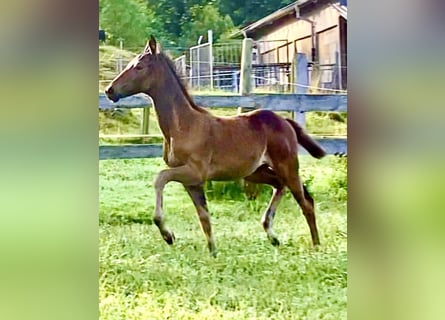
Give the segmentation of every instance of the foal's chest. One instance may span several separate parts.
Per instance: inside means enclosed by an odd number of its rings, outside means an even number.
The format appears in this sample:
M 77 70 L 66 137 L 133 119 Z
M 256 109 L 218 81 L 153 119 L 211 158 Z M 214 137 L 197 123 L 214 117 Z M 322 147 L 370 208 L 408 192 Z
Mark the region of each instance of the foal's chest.
M 186 160 L 186 155 L 178 140 L 179 139 L 170 138 L 169 140 L 164 142 L 164 160 L 169 167 L 175 167 L 180 166 L 185 164 Z

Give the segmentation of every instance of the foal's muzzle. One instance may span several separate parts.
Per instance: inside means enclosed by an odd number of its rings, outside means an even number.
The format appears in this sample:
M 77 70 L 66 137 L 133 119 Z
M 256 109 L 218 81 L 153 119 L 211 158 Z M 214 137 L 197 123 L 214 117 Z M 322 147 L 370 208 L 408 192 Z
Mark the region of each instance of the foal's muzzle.
M 113 87 L 110 85 L 105 89 L 105 93 L 108 98 L 109 99 L 113 101 L 113 102 L 117 102 L 120 98 L 119 94 L 116 94 L 114 91 Z

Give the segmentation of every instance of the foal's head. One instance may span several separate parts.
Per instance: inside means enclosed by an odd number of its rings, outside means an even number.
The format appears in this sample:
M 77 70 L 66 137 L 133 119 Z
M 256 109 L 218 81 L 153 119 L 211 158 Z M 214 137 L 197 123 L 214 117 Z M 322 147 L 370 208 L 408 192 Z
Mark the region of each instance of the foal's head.
M 159 49 L 155 39 L 152 35 L 150 39 L 147 43 L 143 52 L 134 58 L 118 76 L 109 84 L 105 90 L 107 97 L 111 100 L 115 102 L 122 98 L 139 93 L 146 93 L 152 88 L 154 83 L 163 75 L 159 68 L 155 68 L 159 63 Z

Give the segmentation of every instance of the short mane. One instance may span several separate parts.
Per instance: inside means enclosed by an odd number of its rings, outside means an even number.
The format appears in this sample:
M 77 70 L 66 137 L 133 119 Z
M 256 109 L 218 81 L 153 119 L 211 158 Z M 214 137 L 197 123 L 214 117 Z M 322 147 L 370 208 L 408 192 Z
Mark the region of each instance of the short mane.
M 177 73 L 175 64 L 174 63 L 167 55 L 162 52 L 158 55 L 166 61 L 168 66 L 178 83 L 185 97 L 192 107 L 194 109 L 200 112 L 208 112 L 207 110 L 197 105 L 192 98 L 188 92 L 185 85 L 183 80 L 181 79 Z

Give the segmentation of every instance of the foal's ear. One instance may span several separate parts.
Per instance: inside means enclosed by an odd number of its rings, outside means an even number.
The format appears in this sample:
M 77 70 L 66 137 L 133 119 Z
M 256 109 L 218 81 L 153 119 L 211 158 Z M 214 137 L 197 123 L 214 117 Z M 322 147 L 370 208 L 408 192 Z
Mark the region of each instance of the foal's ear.
M 149 53 L 154 54 L 158 53 L 157 50 L 157 45 L 156 40 L 153 35 L 151 35 L 149 40 L 148 40 L 144 50 L 144 52 L 151 52 Z

